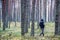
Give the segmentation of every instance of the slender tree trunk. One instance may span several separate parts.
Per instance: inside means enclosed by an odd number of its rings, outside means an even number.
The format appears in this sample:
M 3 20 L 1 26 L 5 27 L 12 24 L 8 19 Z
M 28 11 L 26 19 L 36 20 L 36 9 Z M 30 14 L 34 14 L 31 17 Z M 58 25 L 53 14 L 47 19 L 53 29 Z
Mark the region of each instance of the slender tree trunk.
M 27 4 L 28 4 L 28 26 L 30 29 L 30 1 L 32 0 L 29 0 Z
M 40 20 L 41 18 L 41 0 L 40 1 Z
M 48 0 L 46 2 L 46 22 L 50 21 L 49 20 L 48 16 L 49 12 L 48 8 L 49 10 L 48 5 Z
M 31 24 L 31 20 L 32 8 L 32 0 L 30 0 L 30 19 L 29 17 L 30 21 L 30 25 Z M 31 28 L 31 25 L 30 26 Z
M 21 22 L 21 0 L 18 0 L 18 21 Z
M 16 15 L 17 17 L 16 12 L 16 0 L 14 0 L 14 14 L 15 24 L 15 28 L 16 26 Z
M 11 0 L 9 0 L 8 3 L 8 19 L 9 23 L 8 21 L 9 26 L 8 26 L 10 29 L 10 24 L 11 18 L 10 20 L 11 12 Z
M 36 10 L 37 18 L 37 28 L 39 28 L 39 0 L 35 1 L 37 2 L 36 6 Z
M 0 20 L 0 28 L 1 26 L 1 18 Z
M 2 10 L 0 8 L 0 26 L 1 28 L 2 20 Z
M 6 28 L 8 28 L 8 0 L 6 0 Z
M 37 22 L 37 0 L 36 0 L 35 5 L 35 10 L 34 21 Z
M 47 4 L 46 6 L 46 0 L 44 0 L 44 20 L 46 23 L 46 8 Z
M 50 21 L 54 22 L 55 13 L 54 12 L 55 8 L 54 10 L 55 4 L 55 0 L 51 0 L 52 3 L 51 4 L 52 8 L 51 6 L 52 10 L 51 11 L 52 15 L 51 13 L 52 17 L 51 16 L 52 20 Z

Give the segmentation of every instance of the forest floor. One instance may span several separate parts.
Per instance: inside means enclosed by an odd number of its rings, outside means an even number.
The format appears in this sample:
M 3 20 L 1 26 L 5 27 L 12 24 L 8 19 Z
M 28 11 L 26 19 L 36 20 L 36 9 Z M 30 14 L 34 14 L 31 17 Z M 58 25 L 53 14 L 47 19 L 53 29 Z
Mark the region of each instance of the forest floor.
M 6 28 L 5 32 L 4 30 L 3 32 L 2 27 L 0 27 L 0 40 L 60 40 L 60 36 L 54 36 L 55 28 L 54 24 L 55 26 L 55 24 L 51 22 L 47 23 L 45 23 L 45 27 L 44 32 L 45 35 L 43 36 L 39 36 L 39 35 L 41 32 L 40 28 L 37 29 L 37 23 L 35 23 L 35 31 L 34 29 L 35 33 L 35 34 L 34 38 L 33 36 L 30 36 L 31 32 L 31 27 L 27 30 L 29 30 L 28 33 L 27 33 L 23 36 L 21 36 L 21 30 L 20 23 L 17 23 L 16 27 L 15 27 L 13 22 L 12 21 L 10 28 Z M 13 24 L 13 25 L 12 26 L 12 24 Z

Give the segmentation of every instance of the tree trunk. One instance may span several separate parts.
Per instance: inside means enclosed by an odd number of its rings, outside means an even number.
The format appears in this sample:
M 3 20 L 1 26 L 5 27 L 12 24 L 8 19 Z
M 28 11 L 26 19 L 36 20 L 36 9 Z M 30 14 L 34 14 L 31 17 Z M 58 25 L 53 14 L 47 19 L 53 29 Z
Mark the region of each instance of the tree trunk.
M 6 25 L 6 21 L 7 13 L 6 13 L 8 8 L 7 7 L 8 5 L 7 4 L 8 0 L 2 0 L 2 14 L 3 26 L 3 30 L 5 30 Z
M 28 4 L 28 11 L 27 9 L 28 17 L 28 26 L 30 29 L 30 1 L 32 0 L 29 0 L 27 4 Z
M 37 20 L 37 28 L 39 28 L 39 18 L 40 20 L 39 15 L 39 0 L 36 0 L 36 4 L 37 2 L 36 7 L 36 8 Z
M 2 10 L 0 8 L 0 26 L 1 28 L 2 20 Z
M 25 25 L 26 22 L 25 21 L 26 13 L 26 0 L 21 0 L 21 35 L 22 35 L 26 34 L 24 33 L 25 29 L 24 31 L 25 28 L 26 23 Z
M 56 0 L 56 13 L 55 24 L 55 35 L 60 35 L 60 0 Z
M 8 0 L 6 0 L 6 28 L 8 28 Z
M 44 20 L 46 23 L 46 8 L 47 4 L 46 6 L 47 1 L 45 0 L 44 1 Z
M 25 28 L 26 32 L 25 30 L 26 34 L 28 32 L 29 20 L 28 22 L 29 16 L 29 4 L 30 0 L 26 0 L 26 18 L 25 16 L 26 20 L 25 18 L 26 25 L 25 27 L 26 29 Z
M 40 23 L 41 15 L 41 0 L 40 0 L 39 5 L 40 3 L 40 8 L 39 12 L 40 10 L 39 19 L 40 17 L 39 21 Z
M 31 17 L 32 15 L 32 21 L 31 32 L 31 36 L 34 36 L 34 20 L 35 8 L 35 1 L 37 0 L 32 0 L 32 12 Z
M 15 24 L 15 28 L 16 26 L 16 15 L 17 17 L 16 12 L 16 0 L 14 0 L 14 14 Z

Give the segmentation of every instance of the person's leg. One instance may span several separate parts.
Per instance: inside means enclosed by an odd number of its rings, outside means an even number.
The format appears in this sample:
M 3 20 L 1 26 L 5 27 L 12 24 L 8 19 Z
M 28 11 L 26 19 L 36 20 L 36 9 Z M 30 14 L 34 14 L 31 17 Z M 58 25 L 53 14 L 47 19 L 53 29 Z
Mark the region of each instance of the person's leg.
M 42 33 L 44 37 L 44 28 L 42 28 Z
M 40 37 L 43 33 L 43 29 L 41 27 L 41 30 Z

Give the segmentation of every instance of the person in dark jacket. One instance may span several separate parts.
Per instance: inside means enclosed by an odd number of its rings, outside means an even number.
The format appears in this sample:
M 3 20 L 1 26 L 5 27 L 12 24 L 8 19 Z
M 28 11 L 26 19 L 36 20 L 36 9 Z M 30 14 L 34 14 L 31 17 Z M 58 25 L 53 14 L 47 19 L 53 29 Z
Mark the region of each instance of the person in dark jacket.
M 40 36 L 43 35 L 44 37 L 44 28 L 45 24 L 44 26 L 44 20 L 42 18 L 39 24 L 40 27 L 42 32 L 41 32 Z

